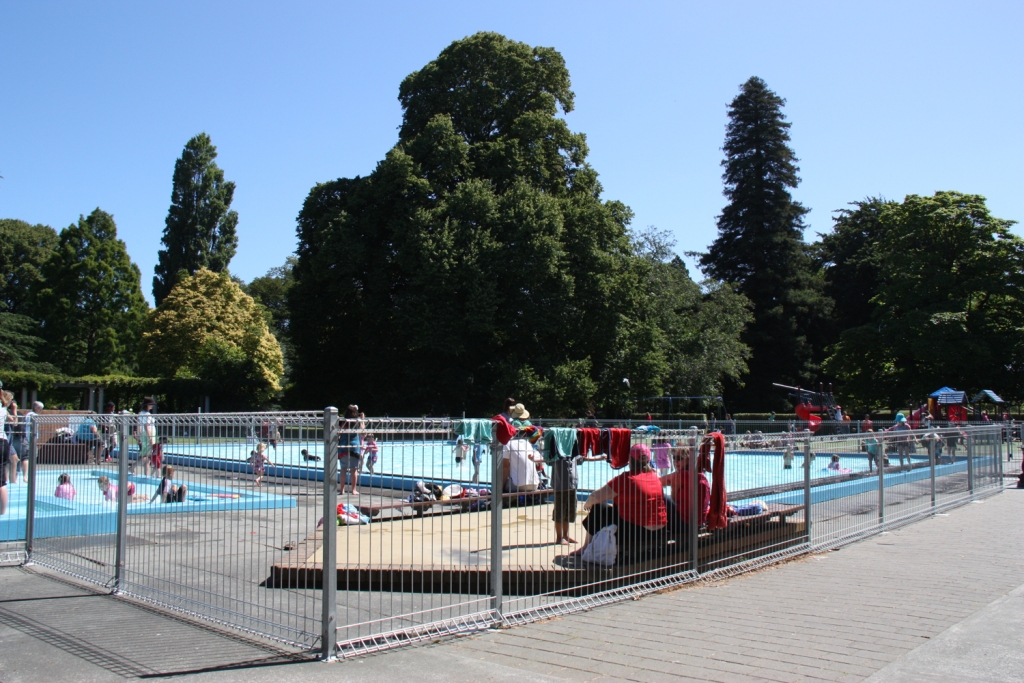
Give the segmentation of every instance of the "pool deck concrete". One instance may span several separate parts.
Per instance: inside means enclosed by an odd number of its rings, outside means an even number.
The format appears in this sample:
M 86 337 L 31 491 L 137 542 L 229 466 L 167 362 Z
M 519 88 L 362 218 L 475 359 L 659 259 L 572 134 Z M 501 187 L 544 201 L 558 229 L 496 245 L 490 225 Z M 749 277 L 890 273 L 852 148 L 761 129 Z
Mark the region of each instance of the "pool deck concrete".
M 1024 491 L 1008 491 L 828 553 L 813 555 L 720 582 L 690 586 L 518 628 L 491 631 L 330 664 L 298 660 L 294 654 L 267 643 L 102 594 L 40 569 L 0 568 L 0 679 L 6 683 L 59 680 L 114 681 L 129 678 L 167 678 L 221 682 L 414 681 L 642 681 L 859 681 L 909 683 L 928 681 L 1020 681 L 1024 666 L 1024 537 L 1019 528 L 1024 515 Z

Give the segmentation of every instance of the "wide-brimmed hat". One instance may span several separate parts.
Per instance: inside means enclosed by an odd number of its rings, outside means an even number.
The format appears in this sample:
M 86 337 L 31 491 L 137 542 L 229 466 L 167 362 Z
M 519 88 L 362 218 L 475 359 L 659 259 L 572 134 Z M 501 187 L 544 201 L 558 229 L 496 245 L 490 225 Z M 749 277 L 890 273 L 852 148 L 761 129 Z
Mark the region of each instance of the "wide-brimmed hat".
M 528 411 L 522 403 L 518 403 L 510 409 L 510 414 L 512 418 L 517 419 L 529 419 L 530 415 Z
M 898 423 L 906 422 L 906 418 L 902 413 L 898 413 L 895 418 Z

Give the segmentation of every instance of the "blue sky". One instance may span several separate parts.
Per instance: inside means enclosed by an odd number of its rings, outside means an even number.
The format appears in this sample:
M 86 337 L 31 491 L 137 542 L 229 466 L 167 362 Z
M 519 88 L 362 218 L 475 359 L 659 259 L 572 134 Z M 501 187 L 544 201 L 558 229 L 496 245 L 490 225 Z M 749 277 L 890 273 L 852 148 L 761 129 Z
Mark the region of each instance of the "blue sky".
M 810 209 L 808 239 L 830 228 L 832 211 L 870 194 L 894 198 L 948 189 L 983 194 L 996 217 L 1024 220 L 1024 40 L 1024 2 L 630 2 L 375 2 L 0 2 L 0 216 L 64 227 L 98 206 L 114 215 L 132 258 L 141 267 L 147 297 L 169 202 L 173 165 L 187 139 L 203 130 L 213 136 L 226 177 L 238 184 L 233 206 L 239 213 L 239 249 L 230 269 L 247 281 L 280 264 L 295 249 L 294 218 L 315 182 L 369 173 L 395 142 L 402 114 L 396 97 L 400 80 L 432 59 L 452 41 L 483 29 L 531 44 L 555 47 L 566 57 L 577 106 L 567 117 L 571 129 L 587 134 L 591 162 L 601 175 L 606 198 L 622 200 L 635 211 L 634 228 L 654 225 L 675 235 L 678 251 L 703 251 L 715 236 L 715 218 L 723 205 L 720 165 L 727 105 L 743 81 L 757 74 L 786 101 L 803 182 L 793 194 Z

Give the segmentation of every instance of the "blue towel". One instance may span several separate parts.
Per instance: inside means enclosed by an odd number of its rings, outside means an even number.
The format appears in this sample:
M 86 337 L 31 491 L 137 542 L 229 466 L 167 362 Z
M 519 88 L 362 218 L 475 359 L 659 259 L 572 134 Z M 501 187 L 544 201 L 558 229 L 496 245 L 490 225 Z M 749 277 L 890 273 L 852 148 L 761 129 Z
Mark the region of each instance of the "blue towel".
M 492 420 L 488 419 L 466 419 L 455 423 L 453 427 L 454 434 L 463 436 L 465 442 L 472 444 L 488 444 L 492 442 Z
M 733 507 L 737 516 L 750 516 L 765 513 L 766 509 L 761 503 L 756 502 L 748 504 Z

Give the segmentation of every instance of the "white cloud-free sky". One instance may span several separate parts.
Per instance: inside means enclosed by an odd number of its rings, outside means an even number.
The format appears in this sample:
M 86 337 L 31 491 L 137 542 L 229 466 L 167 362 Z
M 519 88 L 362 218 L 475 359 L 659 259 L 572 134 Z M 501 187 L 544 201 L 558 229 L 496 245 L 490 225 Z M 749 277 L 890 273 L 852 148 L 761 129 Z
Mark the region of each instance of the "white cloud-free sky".
M 996 217 L 1024 220 L 1024 40 L 1024 3 L 1016 2 L 590 2 L 229 2 L 0 2 L 0 216 L 64 227 L 98 206 L 114 215 L 132 258 L 141 267 L 147 297 L 170 196 L 173 165 L 187 139 L 203 130 L 211 135 L 227 178 L 235 181 L 240 245 L 230 270 L 247 281 L 282 263 L 295 247 L 294 218 L 315 182 L 369 173 L 397 139 L 399 82 L 455 40 L 484 29 L 530 44 L 556 47 L 568 61 L 577 107 L 566 117 L 571 129 L 587 134 L 591 162 L 601 175 L 606 197 L 622 200 L 635 211 L 634 228 L 654 225 L 675 235 L 678 251 L 703 251 L 715 236 L 715 218 L 723 205 L 720 164 L 727 105 L 747 77 L 759 75 L 784 99 L 803 181 L 794 196 L 810 208 L 808 239 L 830 228 L 832 211 L 872 194 L 895 198 L 947 189 L 983 194 Z

